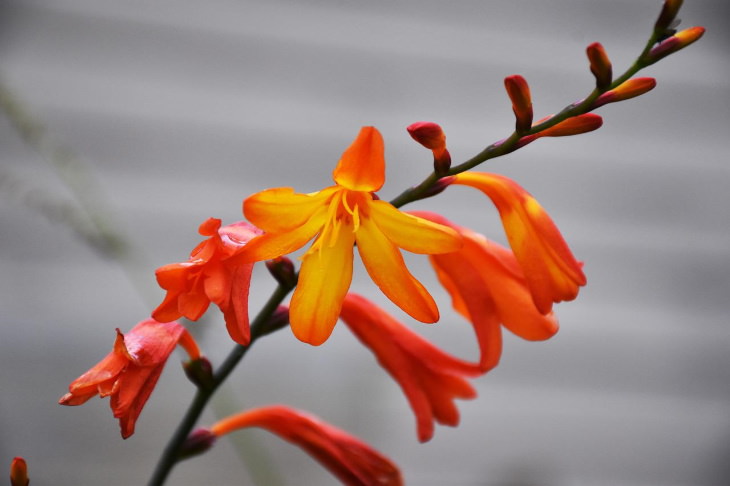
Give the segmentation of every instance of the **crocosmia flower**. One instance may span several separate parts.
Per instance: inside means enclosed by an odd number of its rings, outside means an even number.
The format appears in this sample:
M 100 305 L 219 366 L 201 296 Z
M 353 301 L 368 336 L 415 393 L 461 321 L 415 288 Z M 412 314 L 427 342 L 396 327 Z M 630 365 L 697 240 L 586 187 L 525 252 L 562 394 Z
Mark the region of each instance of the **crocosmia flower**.
M 339 314 L 342 303 L 351 283 L 353 263 L 353 247 L 355 243 L 369 275 L 388 298 L 414 318 L 423 322 L 436 322 L 439 316 L 437 306 L 428 292 L 407 270 L 399 248 L 416 253 L 429 254 L 455 251 L 462 243 L 454 230 L 401 212 L 387 202 L 379 200 L 373 193 L 382 187 L 385 176 L 384 148 L 382 136 L 374 127 L 364 127 L 350 147 L 345 151 L 333 173 L 335 185 L 311 194 L 296 193 L 292 188 L 274 188 L 254 194 L 244 201 L 243 210 L 247 219 L 266 232 L 243 247 L 238 257 L 245 261 L 258 261 L 270 259 L 295 251 L 314 238 L 311 248 L 303 255 L 298 284 L 291 301 L 290 319 L 293 332 L 300 340 L 316 345 L 323 343 L 331 333 Z
M 399 384 L 406 396 L 416 416 L 418 437 L 421 442 L 428 441 L 434 434 L 434 421 L 445 425 L 456 426 L 459 421 L 459 413 L 454 402 L 454 398 L 469 399 L 476 397 L 476 392 L 465 378 L 479 375 L 483 372 L 478 366 L 449 355 L 406 327 L 385 311 L 370 301 L 358 295 L 350 293 L 345 298 L 340 317 L 364 345 L 372 351 L 381 365 Z
M 521 268 L 537 309 L 544 315 L 551 311 L 553 302 L 573 300 L 577 296 L 579 287 L 585 285 L 586 279 L 582 269 L 582 264 L 576 260 L 549 215 L 531 195 L 511 179 L 497 174 L 470 172 L 455 175 L 452 184 L 466 185 L 478 189 L 490 198 L 498 210 L 510 245 Z
M 250 340 L 248 309 L 248 296 L 253 263 L 232 262 L 229 257 L 242 248 L 251 239 L 262 232 L 244 221 L 221 227 L 221 219 L 210 218 L 199 226 L 199 233 L 209 238 L 200 243 L 191 253 L 187 262 L 169 264 L 155 270 L 159 285 L 168 292 L 163 301 L 152 313 L 152 317 L 161 322 L 168 322 L 183 317 L 193 320 L 199 319 L 205 312 L 211 302 L 215 303 L 223 313 L 228 331 L 232 339 L 239 344 L 246 345 Z
M 222 420 L 211 427 L 210 431 L 216 438 L 242 428 L 253 427 L 263 428 L 300 447 L 330 471 L 344 484 L 351 486 L 401 486 L 403 482 L 399 469 L 387 458 L 365 443 L 345 432 L 306 413 L 283 406 L 275 405 L 245 411 Z
M 502 325 L 521 338 L 532 341 L 546 340 L 558 332 L 558 323 L 551 311 L 546 316 L 537 310 L 522 270 L 512 251 L 466 228 L 460 227 L 434 213 L 416 212 L 420 216 L 451 227 L 462 235 L 464 243 L 462 250 L 448 254 L 434 255 L 429 257 L 440 281 L 452 298 L 454 308 L 473 324 L 481 352 L 480 367 L 482 371 L 487 371 L 497 365 L 501 356 L 502 342 L 501 329 Z
M 59 400 L 60 404 L 73 406 L 83 404 L 96 395 L 102 397 L 111 396 L 110 405 L 115 418 L 119 419 L 122 437 L 126 439 L 133 434 L 136 421 L 154 388 L 168 358 L 178 343 L 183 345 L 192 359 L 200 359 L 198 347 L 181 324 L 176 322 L 162 323 L 149 319 L 139 323 L 126 334 L 122 334 L 118 329 L 112 352 L 93 367 L 70 384 L 68 393 Z

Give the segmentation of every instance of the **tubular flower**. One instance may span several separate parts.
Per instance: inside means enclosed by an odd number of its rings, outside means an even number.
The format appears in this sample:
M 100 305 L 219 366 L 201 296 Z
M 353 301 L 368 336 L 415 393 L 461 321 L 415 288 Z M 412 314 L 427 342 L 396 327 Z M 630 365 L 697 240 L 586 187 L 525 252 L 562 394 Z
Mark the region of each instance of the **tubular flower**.
M 400 472 L 395 464 L 365 443 L 341 430 L 305 413 L 283 406 L 276 405 L 249 410 L 222 420 L 211 427 L 210 431 L 218 437 L 239 429 L 249 427 L 261 427 L 300 447 L 336 476 L 342 483 L 352 486 L 398 486 L 404 484 Z
M 192 339 L 184 328 L 178 322 L 160 323 L 150 318 L 139 323 L 126 334 L 122 334 L 118 329 L 112 352 L 93 367 L 70 384 L 68 393 L 59 400 L 59 404 L 73 406 L 82 404 L 98 394 L 102 397 L 111 396 L 110 405 L 115 418 L 119 419 L 122 437 L 126 439 L 133 434 L 136 421 L 154 388 L 168 358 L 179 341 L 184 341 L 187 349 L 197 349 L 186 344 Z M 200 359 L 199 355 L 190 359 Z
M 459 413 L 453 400 L 457 398 L 468 399 L 476 397 L 476 390 L 462 377 L 479 375 L 483 373 L 478 366 L 451 356 L 416 334 L 373 303 L 358 295 L 349 293 L 344 300 L 341 317 L 358 339 L 374 353 L 379 363 L 397 382 L 405 394 L 416 416 L 419 441 L 424 442 L 430 440 L 434 432 L 434 421 L 451 426 L 459 425 Z
M 300 340 L 316 345 L 323 343 L 330 335 L 339 315 L 342 302 L 351 283 L 353 263 L 353 244 L 357 244 L 358 251 L 370 276 L 387 297 L 416 320 L 429 323 L 437 321 L 439 316 L 437 306 L 428 292 L 407 270 L 399 248 L 416 253 L 429 254 L 455 251 L 462 243 L 453 230 L 401 212 L 388 203 L 377 199 L 373 192 L 381 189 L 385 176 L 384 150 L 382 136 L 374 127 L 363 127 L 354 142 L 343 154 L 333 174 L 336 185 L 311 194 L 296 193 L 290 188 L 274 188 L 254 194 L 244 201 L 243 210 L 246 218 L 266 232 L 242 248 L 238 256 L 243 261 L 258 261 L 270 259 L 295 251 L 314 238 L 311 248 L 303 255 L 298 284 L 291 300 L 290 319 L 293 332 Z
M 184 317 L 194 321 L 202 316 L 212 301 L 223 311 L 228 332 L 235 342 L 246 346 L 250 340 L 248 309 L 248 296 L 253 263 L 232 262 L 229 257 L 245 245 L 251 239 L 262 232 L 244 221 L 221 227 L 221 219 L 210 218 L 199 226 L 199 234 L 210 237 L 200 243 L 191 253 L 188 262 L 168 264 L 155 270 L 158 284 L 168 292 L 163 301 L 152 313 L 152 317 L 161 322 L 167 322 Z
M 453 307 L 473 324 L 480 350 L 480 369 L 485 372 L 495 367 L 500 359 L 502 346 L 501 325 L 523 339 L 534 341 L 548 339 L 558 331 L 558 322 L 551 312 L 545 315 L 539 312 L 533 302 L 531 293 L 521 268 L 512 251 L 468 229 L 455 225 L 438 214 L 417 211 L 419 216 L 451 227 L 459 232 L 464 240 L 464 248 L 454 253 L 430 256 L 430 260 L 441 283 L 452 297 Z
M 27 465 L 25 460 L 21 457 L 16 457 L 11 461 L 10 474 L 10 482 L 11 486 L 29 486 L 29 478 L 27 470 Z
M 550 312 L 554 302 L 573 300 L 577 295 L 579 287 L 585 285 L 586 279 L 582 271 L 582 264 L 576 260 L 550 217 L 536 200 L 513 180 L 497 174 L 470 172 L 455 175 L 452 183 L 470 186 L 479 190 L 490 198 L 498 210 L 510 245 L 521 268 L 537 309 L 543 314 Z

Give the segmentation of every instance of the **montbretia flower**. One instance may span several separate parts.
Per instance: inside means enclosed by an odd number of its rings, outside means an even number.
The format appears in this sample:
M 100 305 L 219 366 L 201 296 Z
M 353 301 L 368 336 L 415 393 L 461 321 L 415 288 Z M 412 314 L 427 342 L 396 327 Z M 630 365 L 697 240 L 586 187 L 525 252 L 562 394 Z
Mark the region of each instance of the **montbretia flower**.
M 290 304 L 290 320 L 292 329 L 297 338 L 314 345 L 322 344 L 330 335 L 339 315 L 342 303 L 351 283 L 353 263 L 353 247 L 355 243 L 369 275 L 388 298 L 415 319 L 428 323 L 437 321 L 439 316 L 437 306 L 428 292 L 407 270 L 399 248 L 415 253 L 430 254 L 456 251 L 462 242 L 454 230 L 401 212 L 387 202 L 379 200 L 373 193 L 382 187 L 385 177 L 384 149 L 382 136 L 374 127 L 363 127 L 354 142 L 343 154 L 333 173 L 335 185 L 311 194 L 296 193 L 292 188 L 274 188 L 254 194 L 244 201 L 243 210 L 247 219 L 266 232 L 248 243 L 234 259 L 251 262 L 271 259 L 298 250 L 314 237 L 313 245 L 303 256 L 298 283 Z
M 29 486 L 29 480 L 26 461 L 21 457 L 16 457 L 11 461 L 10 474 L 10 482 L 11 486 Z
M 476 397 L 476 392 L 465 378 L 482 374 L 482 370 L 476 365 L 449 355 L 406 327 L 385 311 L 370 301 L 358 295 L 349 293 L 344 300 L 340 317 L 364 345 L 371 350 L 381 365 L 396 381 L 402 389 L 416 416 L 418 437 L 421 442 L 428 441 L 434 434 L 434 421 L 445 425 L 456 426 L 459 421 L 459 413 L 454 402 L 454 398 L 469 399 Z
M 502 325 L 517 336 L 530 341 L 546 340 L 558 332 L 558 322 L 551 312 L 544 315 L 536 307 L 521 267 L 512 251 L 467 228 L 457 226 L 436 213 L 416 212 L 419 216 L 451 227 L 462 235 L 464 243 L 462 250 L 448 254 L 434 255 L 429 257 L 439 279 L 452 298 L 453 308 L 472 323 L 480 348 L 480 369 L 485 372 L 495 367 L 500 359 L 502 347 Z
M 504 176 L 488 173 L 466 172 L 454 176 L 452 184 L 465 185 L 478 189 L 490 198 L 499 212 L 509 243 L 522 270 L 536 306 L 541 313 L 546 314 L 551 310 L 554 302 L 573 300 L 577 296 L 579 287 L 585 285 L 586 279 L 582 269 L 582 264 L 576 260 L 551 218 L 538 202 L 526 191 L 514 181 Z
M 401 486 L 403 482 L 399 469 L 387 458 L 363 442 L 345 432 L 306 413 L 283 406 L 275 405 L 248 410 L 222 420 L 212 426 L 209 430 L 216 438 L 242 428 L 253 427 L 263 428 L 300 447 L 336 476 L 342 483 L 352 486 Z
M 163 301 L 152 313 L 152 317 L 161 322 L 167 322 L 184 317 L 193 321 L 199 319 L 205 312 L 211 302 L 215 303 L 223 313 L 228 331 L 232 339 L 239 344 L 247 345 L 250 340 L 248 309 L 248 296 L 253 263 L 232 262 L 229 257 L 246 245 L 249 240 L 262 232 L 244 221 L 221 227 L 221 219 L 210 218 L 200 225 L 198 233 L 209 238 L 200 243 L 191 253 L 187 262 L 169 264 L 155 270 L 158 284 L 168 292 Z
M 68 393 L 59 400 L 59 404 L 73 406 L 83 404 L 96 395 L 102 397 L 111 396 L 110 405 L 115 418 L 119 419 L 122 437 L 126 439 L 133 434 L 136 421 L 154 388 L 167 360 L 177 344 L 184 347 L 192 360 L 201 359 L 197 345 L 182 325 L 176 322 L 161 323 L 149 318 L 139 323 L 126 334 L 122 334 L 118 329 L 113 349 L 108 355 L 93 367 L 70 384 Z
M 446 145 L 446 137 L 444 131 L 438 124 L 431 122 L 417 122 L 408 126 L 407 130 L 413 139 L 428 149 L 431 150 L 434 158 L 434 170 L 437 175 L 446 175 L 451 165 L 451 157 Z

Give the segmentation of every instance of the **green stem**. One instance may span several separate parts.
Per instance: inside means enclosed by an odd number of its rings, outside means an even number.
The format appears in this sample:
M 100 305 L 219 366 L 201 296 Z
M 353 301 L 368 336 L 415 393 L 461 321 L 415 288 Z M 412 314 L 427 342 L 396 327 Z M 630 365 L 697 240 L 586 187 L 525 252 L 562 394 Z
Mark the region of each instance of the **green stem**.
M 249 345 L 236 345 L 231 351 L 225 360 L 214 374 L 212 386 L 206 389 L 199 388 L 184 417 L 166 446 L 158 462 L 154 472 L 147 486 L 160 486 L 165 482 L 175 464 L 179 461 L 179 455 L 180 447 L 189 435 L 209 401 L 217 389 L 226 379 L 258 338 L 273 331 L 267 326 L 267 322 L 284 299 L 292 289 L 279 285 L 251 324 L 251 339 Z

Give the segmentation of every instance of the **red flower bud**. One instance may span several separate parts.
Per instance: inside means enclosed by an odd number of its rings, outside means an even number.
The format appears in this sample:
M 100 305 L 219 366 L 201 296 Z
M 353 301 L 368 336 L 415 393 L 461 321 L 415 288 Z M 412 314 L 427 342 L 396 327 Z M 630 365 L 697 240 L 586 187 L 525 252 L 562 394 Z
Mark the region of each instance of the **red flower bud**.
M 288 289 L 292 289 L 296 286 L 298 277 L 292 261 L 286 257 L 282 256 L 266 261 L 266 267 L 279 284 L 281 286 Z
M 644 61 L 647 65 L 652 64 L 665 57 L 693 43 L 703 36 L 705 31 L 705 27 L 696 26 L 681 31 L 672 36 L 665 39 L 652 48 L 644 59 Z
M 438 124 L 431 122 L 417 122 L 408 126 L 407 130 L 413 139 L 428 149 L 432 150 L 434 158 L 434 170 L 437 175 L 442 176 L 446 176 L 451 165 L 451 158 L 446 146 L 446 137 L 442 129 Z
M 11 486 L 29 486 L 29 479 L 27 471 L 27 465 L 25 460 L 21 457 L 15 457 L 11 463 L 10 472 L 10 476 Z
M 512 107 L 516 118 L 516 132 L 521 133 L 529 131 L 532 125 L 533 113 L 531 98 L 529 87 L 525 79 L 519 75 L 513 75 L 505 78 L 504 83 L 509 97 L 512 103 Z
M 613 89 L 604 93 L 598 97 L 594 104 L 594 109 L 609 103 L 621 101 L 633 98 L 641 95 L 653 89 L 656 85 L 656 79 L 648 77 L 630 79 Z
M 536 134 L 539 137 L 557 137 L 575 135 L 592 131 L 598 129 L 602 124 L 602 118 L 598 115 L 588 113 L 569 118 L 559 123 Z
M 588 46 L 586 51 L 590 64 L 590 69 L 596 79 L 596 87 L 601 91 L 605 91 L 610 86 L 612 79 L 612 65 L 602 45 L 596 42 Z

